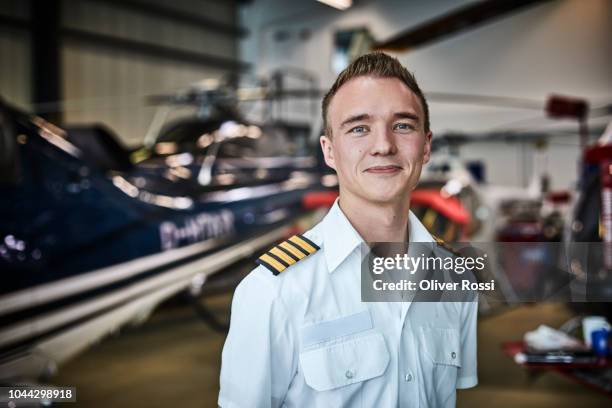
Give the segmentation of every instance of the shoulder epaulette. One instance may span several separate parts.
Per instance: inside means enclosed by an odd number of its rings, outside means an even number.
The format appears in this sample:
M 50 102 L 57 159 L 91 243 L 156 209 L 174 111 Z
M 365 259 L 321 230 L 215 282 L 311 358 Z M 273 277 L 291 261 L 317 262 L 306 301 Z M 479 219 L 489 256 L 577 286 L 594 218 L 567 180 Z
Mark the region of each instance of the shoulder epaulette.
M 275 246 L 262 255 L 257 259 L 256 263 L 262 265 L 271 271 L 275 276 L 282 272 L 287 268 L 319 250 L 319 246 L 301 234 L 297 234 Z
M 434 239 L 439 246 L 450 252 L 455 255 L 460 257 L 464 256 L 460 253 L 450 245 L 440 238 L 433 234 L 431 234 Z

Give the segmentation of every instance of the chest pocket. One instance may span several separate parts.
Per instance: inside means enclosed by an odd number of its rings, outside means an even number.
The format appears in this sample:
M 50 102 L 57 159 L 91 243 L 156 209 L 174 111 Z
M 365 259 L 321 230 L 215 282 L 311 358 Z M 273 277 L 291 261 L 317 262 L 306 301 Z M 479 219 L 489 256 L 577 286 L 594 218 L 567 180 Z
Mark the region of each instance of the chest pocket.
M 425 352 L 434 363 L 449 366 L 461 367 L 460 343 L 460 339 L 458 330 L 449 328 L 420 327 L 421 342 L 424 346 Z
M 305 380 L 309 386 L 318 391 L 325 391 L 360 382 L 380 376 L 384 373 L 389 363 L 390 357 L 383 335 L 377 331 L 357 338 L 352 338 L 328 345 L 324 345 L 309 349 L 300 353 L 300 362 Z

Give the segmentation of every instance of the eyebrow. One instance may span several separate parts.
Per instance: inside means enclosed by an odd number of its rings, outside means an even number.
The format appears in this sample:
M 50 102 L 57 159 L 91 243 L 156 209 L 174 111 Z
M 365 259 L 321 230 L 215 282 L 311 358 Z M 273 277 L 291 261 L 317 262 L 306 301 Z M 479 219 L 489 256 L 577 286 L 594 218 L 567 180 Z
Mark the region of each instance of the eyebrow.
M 348 125 L 353 123 L 371 119 L 371 115 L 363 113 L 365 114 L 361 114 L 353 115 L 344 120 L 340 125 L 340 128 L 343 128 Z M 413 120 L 418 123 L 420 118 L 414 113 L 409 112 L 405 111 L 400 111 L 402 112 L 397 112 L 393 114 L 393 119 L 409 119 Z
M 349 117 L 342 122 L 339 128 L 343 128 L 348 125 L 352 123 L 370 119 L 372 117 L 368 114 L 358 114 Z
M 407 112 L 401 111 L 403 112 L 398 112 L 394 113 L 393 117 L 399 119 L 409 119 L 413 120 L 418 123 L 419 121 L 419 117 L 415 113 Z

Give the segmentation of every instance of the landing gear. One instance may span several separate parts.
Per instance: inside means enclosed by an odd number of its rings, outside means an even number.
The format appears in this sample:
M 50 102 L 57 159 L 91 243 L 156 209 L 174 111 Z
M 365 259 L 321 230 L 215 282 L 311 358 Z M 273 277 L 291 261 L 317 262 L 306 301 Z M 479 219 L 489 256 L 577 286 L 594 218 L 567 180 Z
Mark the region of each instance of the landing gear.
M 195 296 L 190 293 L 187 293 L 187 298 L 197 315 L 213 330 L 220 333 L 227 333 L 229 329 L 229 309 L 227 312 L 227 317 L 222 319 L 218 318 L 217 314 L 212 311 L 204 302 L 206 296 Z
M 224 310 L 220 311 L 218 307 L 211 307 L 211 301 L 213 297 L 222 296 L 230 297 L 238 284 L 254 267 L 255 263 L 255 258 L 248 258 L 245 260 L 235 264 L 211 276 L 197 275 L 193 278 L 192 284 L 190 288 L 185 294 L 188 301 L 192 306 L 195 312 L 202 320 L 206 324 L 213 330 L 220 333 L 227 333 L 229 329 L 230 315 L 230 307 L 225 305 L 229 302 L 222 302 Z

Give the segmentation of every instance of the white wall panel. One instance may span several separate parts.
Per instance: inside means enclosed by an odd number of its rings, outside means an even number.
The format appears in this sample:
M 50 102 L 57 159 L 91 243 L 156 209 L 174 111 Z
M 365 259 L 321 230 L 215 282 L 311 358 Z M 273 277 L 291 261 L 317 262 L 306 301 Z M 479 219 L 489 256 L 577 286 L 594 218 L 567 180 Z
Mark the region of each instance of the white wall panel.
M 157 108 L 147 105 L 146 96 L 176 91 L 205 78 L 219 78 L 224 74 L 224 70 L 206 66 L 113 49 L 106 46 L 90 45 L 83 41 L 68 40 L 64 42 L 62 57 L 64 74 L 63 89 L 65 101 L 65 122 L 70 124 L 101 122 L 106 124 L 118 133 L 123 142 L 129 145 L 137 145 L 141 143 Z M 182 50 L 233 59 L 236 58 L 237 40 L 229 35 L 132 10 L 115 5 L 85 0 L 64 0 L 63 26 Z M 185 11 L 231 25 L 235 23 L 234 2 L 194 1 L 164 2 L 156 1 L 160 6 Z
M 228 24 L 235 24 L 237 17 L 235 10 L 235 2 L 231 0 L 174 0 L 170 3 L 172 8 L 178 10 L 208 19 Z M 147 4 L 155 4 L 161 6 L 169 6 L 169 0 L 138 0 Z
M 0 28 L 0 97 L 23 108 L 29 108 L 31 96 L 31 77 L 29 39 L 29 35 L 22 31 Z
M 155 111 L 154 107 L 148 106 L 145 97 L 150 95 L 176 91 L 204 78 L 217 78 L 222 75 L 222 71 L 166 61 L 126 53 L 68 44 L 64 48 L 62 58 L 64 69 L 64 93 L 66 101 L 65 119 L 67 123 L 83 123 L 102 122 L 115 130 L 126 144 L 133 145 L 140 144 Z
M 236 52 L 236 41 L 233 37 L 189 24 L 183 24 L 173 20 L 154 16 L 134 10 L 120 7 L 112 3 L 108 4 L 84 0 L 79 1 L 65 0 L 63 4 L 63 26 L 103 34 L 175 48 L 223 57 L 234 57 Z M 166 2 L 164 8 L 174 8 L 174 4 Z M 200 8 L 194 4 L 194 8 Z M 232 2 L 226 3 L 231 6 Z M 233 23 L 232 19 L 228 23 Z
M 532 142 L 514 142 L 510 143 L 485 141 L 466 144 L 459 148 L 460 157 L 468 161 L 476 160 L 484 163 L 486 167 L 486 180 L 502 185 L 528 187 L 535 173 L 540 174 L 545 173 L 549 175 L 551 180 L 551 190 L 574 188 L 574 181 L 577 177 L 578 166 L 577 159 L 580 149 L 578 139 L 571 135 L 561 135 L 550 138 L 545 148 L 540 153 L 536 153 L 536 148 Z

